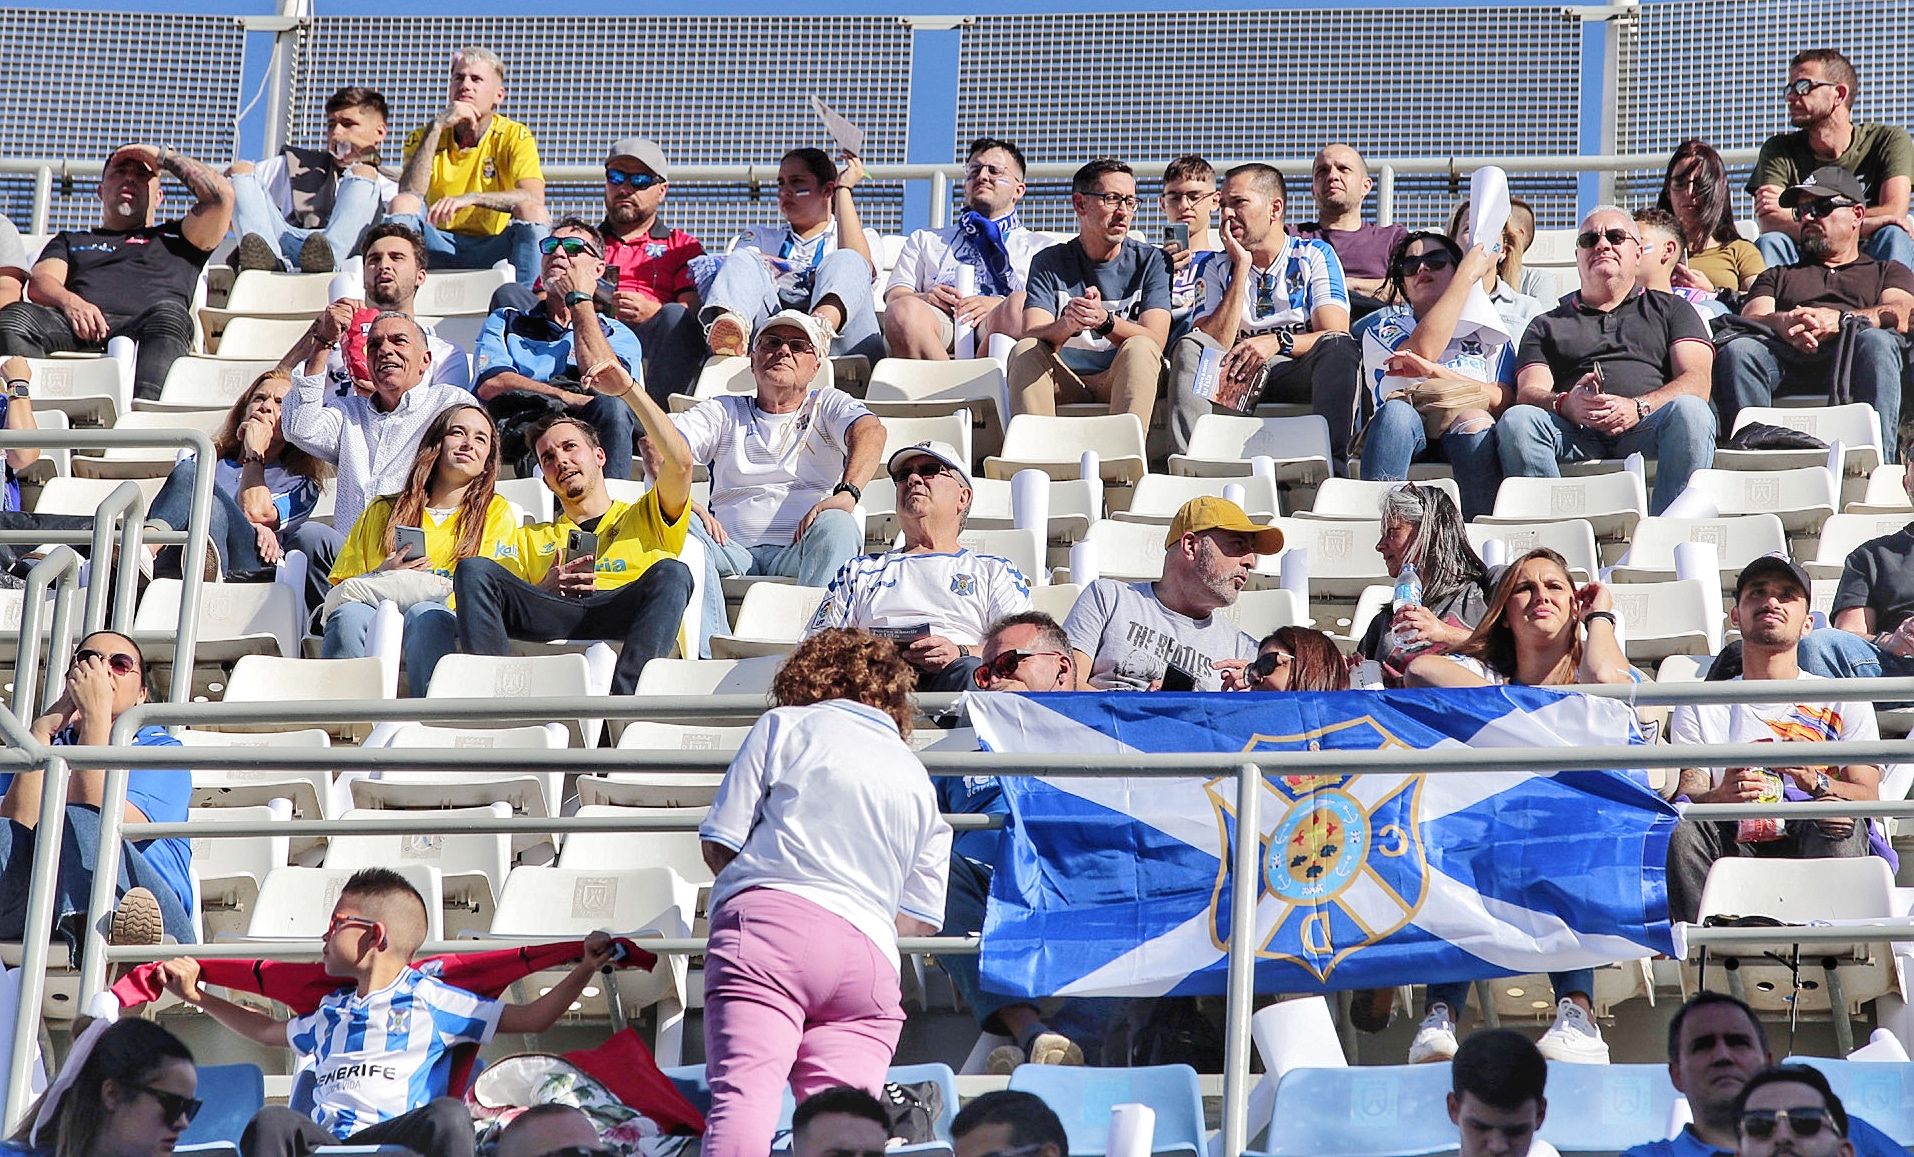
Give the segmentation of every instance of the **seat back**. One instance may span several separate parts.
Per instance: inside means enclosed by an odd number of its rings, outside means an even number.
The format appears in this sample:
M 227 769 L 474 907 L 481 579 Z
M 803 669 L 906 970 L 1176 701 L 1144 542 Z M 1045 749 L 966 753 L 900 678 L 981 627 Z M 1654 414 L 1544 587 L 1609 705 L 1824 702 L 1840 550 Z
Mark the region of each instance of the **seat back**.
M 185 356 L 172 363 L 153 409 L 162 411 L 201 410 L 226 411 L 260 375 L 275 366 L 279 355 L 269 355 L 257 355 L 251 359 Z
M 265 1104 L 264 1074 L 258 1065 L 247 1063 L 198 1065 L 196 1097 L 203 1103 L 200 1112 L 178 1138 L 177 1144 L 181 1146 L 214 1142 L 238 1143 L 250 1120 Z
M 1914 1145 L 1914 1061 L 1868 1061 L 1807 1056 L 1789 1056 L 1788 1063 L 1807 1064 L 1822 1072 L 1849 1115 L 1864 1120 L 1902 1146 Z
M 323 867 L 353 869 L 408 863 L 422 863 L 438 867 L 442 878 L 455 875 L 482 874 L 495 898 L 511 868 L 511 836 L 507 833 L 414 833 L 333 835 L 329 840 Z M 440 809 L 431 813 L 432 818 L 458 818 L 481 819 L 510 815 L 511 806 L 501 803 L 490 806 Z M 384 810 L 353 808 L 340 817 L 346 821 L 390 817 Z
M 616 869 L 669 868 L 691 884 L 709 885 L 714 877 L 703 859 L 699 834 L 694 828 L 682 831 L 602 832 L 573 832 L 568 835 L 556 865 L 561 868 L 599 870 Z M 705 808 L 641 807 L 581 805 L 576 814 L 578 818 L 630 818 L 663 817 L 700 822 Z
M 1320 1157 L 1331 1152 L 1341 1157 L 1416 1157 L 1458 1148 L 1458 1132 L 1447 1116 L 1446 1099 L 1452 1083 L 1447 1064 L 1336 1067 L 1332 1068 L 1295 1068 L 1284 1074 L 1277 1086 L 1266 1151 L 1273 1157 Z
M 311 324 L 304 318 L 274 318 L 242 316 L 229 320 L 221 334 L 215 354 L 220 357 L 244 359 L 277 359 L 299 342 Z
M 1548 1112 L 1537 1135 L 1564 1152 L 1611 1152 L 1665 1139 L 1678 1094 L 1670 1081 L 1666 1064 L 1571 1065 L 1551 1065 L 1548 1077 Z
M 1321 481 L 1329 476 L 1331 447 L 1327 420 L 1319 415 L 1270 417 L 1206 414 L 1193 427 L 1187 452 L 1170 458 L 1171 474 L 1251 474 L 1250 458 L 1266 455 L 1277 462 L 1279 480 Z
M 634 692 L 638 695 L 701 695 L 764 694 L 769 692 L 772 679 L 782 661 L 781 657 L 766 656 L 733 660 L 654 659 L 645 666 Z
M 1280 501 L 1273 481 L 1266 477 L 1251 475 L 1237 477 L 1164 475 L 1151 473 L 1138 480 L 1133 491 L 1129 508 L 1115 516 L 1130 521 L 1146 522 L 1167 526 L 1185 503 L 1200 496 L 1223 496 L 1225 486 L 1236 485 L 1244 489 L 1243 509 L 1254 519 L 1265 520 L 1280 515 Z
M 503 272 L 493 267 L 475 270 L 435 271 L 429 274 L 419 289 L 414 302 L 415 312 L 422 316 L 438 317 L 484 315 L 490 312 L 492 294 L 508 280 Z
M 1703 543 L 1715 546 L 1722 570 L 1737 571 L 1754 559 L 1770 553 L 1787 551 L 1787 536 L 1780 519 L 1773 514 L 1761 513 L 1710 518 L 1679 518 L 1652 516 L 1637 523 L 1622 567 L 1674 571 L 1676 548 L 1683 543 Z
M 118 416 L 132 408 L 131 382 L 119 358 L 84 358 L 27 359 L 31 375 L 33 408 L 37 411 L 57 409 L 70 415 L 85 415 L 96 424 L 111 426 Z
M 1094 545 L 1097 566 L 1101 576 L 1124 581 L 1154 581 L 1163 577 L 1165 528 L 1154 524 L 1105 519 L 1092 524 L 1085 541 Z
M 827 593 L 826 588 L 777 583 L 755 583 L 746 590 L 731 634 L 745 638 L 796 642 L 802 639 L 808 625 Z
M 1553 549 L 1564 557 L 1578 582 L 1586 582 L 1596 577 L 1601 566 L 1593 528 L 1586 519 L 1570 518 L 1530 522 L 1489 524 L 1471 523 L 1464 528 L 1470 545 L 1480 554 L 1489 540 L 1500 540 L 1505 544 L 1510 562 L 1537 547 Z
M 1100 477 L 1109 482 L 1133 482 L 1146 474 L 1145 431 L 1134 413 L 1076 416 L 1021 414 L 1012 418 L 1005 433 L 1002 455 L 985 463 L 985 473 L 994 478 L 1011 478 L 1019 468 L 1037 467 L 1056 479 L 1079 478 L 1081 454 L 1088 449 L 1100 455 Z
M 341 868 L 286 867 L 273 870 L 262 884 L 256 906 L 247 927 L 246 939 L 317 939 L 326 932 L 332 910 L 353 870 Z M 428 940 L 443 939 L 442 888 L 438 868 L 418 863 L 387 864 L 417 890 L 425 902 Z
M 333 275 L 328 273 L 293 273 L 271 270 L 250 269 L 239 271 L 228 294 L 225 311 L 232 314 L 247 314 L 261 316 L 314 315 L 327 308 L 329 286 Z
M 899 450 L 929 441 L 941 441 L 955 448 L 967 466 L 974 468 L 975 461 L 972 442 L 972 415 L 968 409 L 959 409 L 949 414 L 936 416 L 886 416 L 881 419 L 886 431 L 886 439 L 880 460 L 881 468 L 887 468 L 891 456 Z
M 1327 478 L 1318 487 L 1314 502 L 1308 512 L 1309 516 L 1367 521 L 1379 519 L 1383 495 L 1406 484 L 1398 481 L 1383 481 L 1342 478 Z M 1453 478 L 1433 478 L 1418 480 L 1415 485 L 1443 491 L 1460 508 L 1459 488 Z
M 201 644 L 269 636 L 280 656 L 298 656 L 304 631 L 296 590 L 284 583 L 216 583 L 201 584 L 198 594 L 198 639 Z M 134 618 L 134 631 L 171 634 L 178 624 L 183 582 L 175 579 L 153 579 L 141 596 Z
M 1156 1114 L 1154 1153 L 1207 1153 L 1201 1092 L 1195 1069 L 1181 1064 L 1124 1068 L 1103 1068 L 1025 1064 L 1013 1070 L 1007 1087 L 1039 1096 L 1061 1117 L 1070 1144 L 1070 1157 L 1098 1157 L 1107 1152 L 1110 1116 L 1115 1105 L 1130 1103 L 1147 1104 Z
M 1848 858 L 1790 859 L 1787 872 L 1761 871 L 1761 860 L 1753 857 L 1725 857 L 1712 865 L 1700 900 L 1699 915 L 1704 922 L 1709 915 L 1725 914 L 1770 916 L 1789 923 L 1887 918 L 1895 912 L 1893 876 L 1885 861 L 1872 855 Z
M 1646 490 L 1640 477 L 1629 471 L 1613 471 L 1559 478 L 1507 477 L 1500 484 L 1493 509 L 1493 517 L 1539 520 L 1552 520 L 1631 512 L 1639 516 L 1648 513 Z
M 1221 614 L 1235 621 L 1244 632 L 1259 640 L 1278 629 L 1289 626 L 1308 626 L 1312 621 L 1302 600 L 1295 591 L 1279 588 L 1240 590 L 1234 604 L 1221 610 Z

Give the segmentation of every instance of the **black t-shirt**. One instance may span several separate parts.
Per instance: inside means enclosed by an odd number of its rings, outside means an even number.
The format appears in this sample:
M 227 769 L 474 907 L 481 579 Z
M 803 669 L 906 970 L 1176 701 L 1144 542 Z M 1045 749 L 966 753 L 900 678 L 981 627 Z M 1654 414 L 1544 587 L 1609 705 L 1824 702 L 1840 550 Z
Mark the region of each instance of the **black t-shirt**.
M 107 315 L 124 317 L 137 314 L 159 301 L 169 297 L 186 306 L 191 303 L 200 272 L 211 255 L 184 238 L 179 220 L 126 231 L 101 229 L 61 232 L 50 238 L 39 258 L 63 260 L 69 265 L 64 287 L 85 299 Z
M 1900 531 L 1862 544 L 1847 556 L 1832 605 L 1831 615 L 1860 606 L 1875 611 L 1875 632 L 1893 630 L 1914 613 L 1914 564 L 1914 522 Z
M 1678 296 L 1660 291 L 1638 289 L 1612 311 L 1605 312 L 1582 306 L 1579 292 L 1567 296 L 1560 305 L 1532 319 L 1519 346 L 1517 372 L 1534 363 L 1548 366 L 1557 392 L 1568 389 L 1600 362 L 1605 392 L 1624 397 L 1640 397 L 1664 386 L 1675 376 L 1672 352 L 1678 341 L 1710 342 L 1708 329 L 1693 305 Z
M 1757 276 L 1746 296 L 1751 298 L 1769 296 L 1774 297 L 1777 310 L 1788 310 L 1806 306 L 1844 310 L 1867 309 L 1880 305 L 1884 291 L 1890 287 L 1914 295 L 1914 272 L 1897 261 L 1883 262 L 1863 255 L 1858 260 L 1837 266 L 1809 263 L 1769 267 Z

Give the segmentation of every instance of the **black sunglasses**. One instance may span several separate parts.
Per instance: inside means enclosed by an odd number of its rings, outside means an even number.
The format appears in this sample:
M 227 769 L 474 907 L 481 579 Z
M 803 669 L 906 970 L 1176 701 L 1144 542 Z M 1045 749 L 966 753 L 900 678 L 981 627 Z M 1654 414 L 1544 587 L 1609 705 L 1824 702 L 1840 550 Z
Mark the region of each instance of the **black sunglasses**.
M 1772 1136 L 1780 1123 L 1785 1122 L 1793 1136 L 1800 1138 L 1810 1138 L 1819 1134 L 1824 1127 L 1834 1130 L 1834 1122 L 1829 1110 L 1822 1107 L 1803 1107 L 1789 1110 L 1745 1110 L 1740 1119 L 1740 1129 L 1744 1136 L 1755 1139 L 1765 1139 Z
M 1279 651 L 1269 651 L 1259 656 L 1248 665 L 1247 674 L 1255 680 L 1265 679 L 1271 676 L 1279 666 L 1286 666 L 1294 661 L 1295 655 Z
M 901 487 L 906 480 L 913 475 L 929 479 L 951 471 L 949 465 L 937 459 L 929 459 L 913 465 L 907 465 L 891 472 L 890 477 L 895 484 Z
M 1452 255 L 1444 249 L 1437 249 L 1418 255 L 1405 254 L 1394 262 L 1393 270 L 1396 275 L 1405 279 L 1414 276 L 1421 269 L 1425 268 L 1437 272 L 1454 267 L 1456 263 Z
M 629 173 L 607 168 L 605 176 L 607 183 L 613 185 L 627 185 L 638 191 L 644 191 L 664 182 L 664 178 L 651 173 Z
M 108 654 L 90 648 L 78 650 L 72 658 L 75 666 L 88 660 L 102 660 L 106 662 L 113 673 L 119 675 L 129 675 L 139 670 L 139 660 L 132 655 L 124 653 Z
M 1799 203 L 1792 209 L 1796 220 L 1821 219 L 1832 215 L 1838 210 L 1853 207 L 1855 203 L 1840 197 L 1810 199 Z
M 546 237 L 539 242 L 540 252 L 548 257 L 561 249 L 569 256 L 576 256 L 581 253 L 590 253 L 594 256 L 600 256 L 598 251 L 589 241 L 571 237 L 562 238 L 554 237 Z
M 803 355 L 816 353 L 816 347 L 809 339 L 798 337 L 783 337 L 776 334 L 763 334 L 756 340 L 755 345 L 758 350 L 767 353 L 774 353 L 781 349 L 789 348 L 794 354 Z
M 1804 77 L 1799 78 L 1784 86 L 1783 91 L 1784 95 L 1793 95 L 1799 97 L 1805 97 L 1819 87 L 1839 87 L 1835 82 L 1818 81 Z
M 1628 241 L 1639 241 L 1635 236 L 1620 228 L 1610 228 L 1604 231 L 1591 230 L 1582 232 L 1576 237 L 1577 249 L 1588 250 L 1595 248 L 1602 240 L 1606 240 L 1612 247 L 1618 248 Z
M 201 1100 L 189 1097 L 143 1084 L 129 1084 L 129 1088 L 136 1092 L 146 1093 L 154 1097 L 167 1121 L 175 1121 L 183 1118 L 189 1125 L 204 1107 Z
M 1025 660 L 1044 655 L 1065 657 L 1064 652 L 1052 650 L 1029 651 L 1010 650 L 999 653 L 987 664 L 979 668 L 976 677 L 980 684 L 986 672 L 993 679 L 1007 679 L 1014 675 L 1017 670 Z

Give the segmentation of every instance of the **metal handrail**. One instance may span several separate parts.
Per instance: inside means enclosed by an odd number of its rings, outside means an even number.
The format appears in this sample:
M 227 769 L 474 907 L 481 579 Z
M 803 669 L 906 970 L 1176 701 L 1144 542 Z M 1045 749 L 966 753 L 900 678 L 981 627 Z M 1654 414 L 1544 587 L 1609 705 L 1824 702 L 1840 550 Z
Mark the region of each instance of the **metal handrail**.
M 73 597 L 77 586 L 81 562 L 77 553 L 67 546 L 59 545 L 32 566 L 25 581 L 21 628 L 17 640 L 14 693 L 12 714 L 18 723 L 34 718 L 44 706 L 52 701 L 51 693 L 55 680 L 50 677 L 46 702 L 36 702 L 41 642 L 38 619 L 46 600 L 48 586 L 56 584 L 49 657 L 49 672 L 63 669 L 73 642 L 70 627 Z

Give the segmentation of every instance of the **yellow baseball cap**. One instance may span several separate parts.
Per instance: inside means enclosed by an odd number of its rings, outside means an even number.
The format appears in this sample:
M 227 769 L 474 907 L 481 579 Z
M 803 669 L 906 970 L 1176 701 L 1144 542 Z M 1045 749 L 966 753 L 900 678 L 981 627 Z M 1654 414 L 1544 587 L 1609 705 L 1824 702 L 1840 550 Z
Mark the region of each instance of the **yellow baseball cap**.
M 1199 533 L 1216 529 L 1241 533 L 1252 536 L 1254 548 L 1260 555 L 1274 555 L 1282 550 L 1285 538 L 1278 527 L 1255 523 L 1240 506 L 1224 498 L 1215 496 L 1201 496 L 1186 502 L 1174 516 L 1165 539 L 1166 549 L 1187 533 Z

